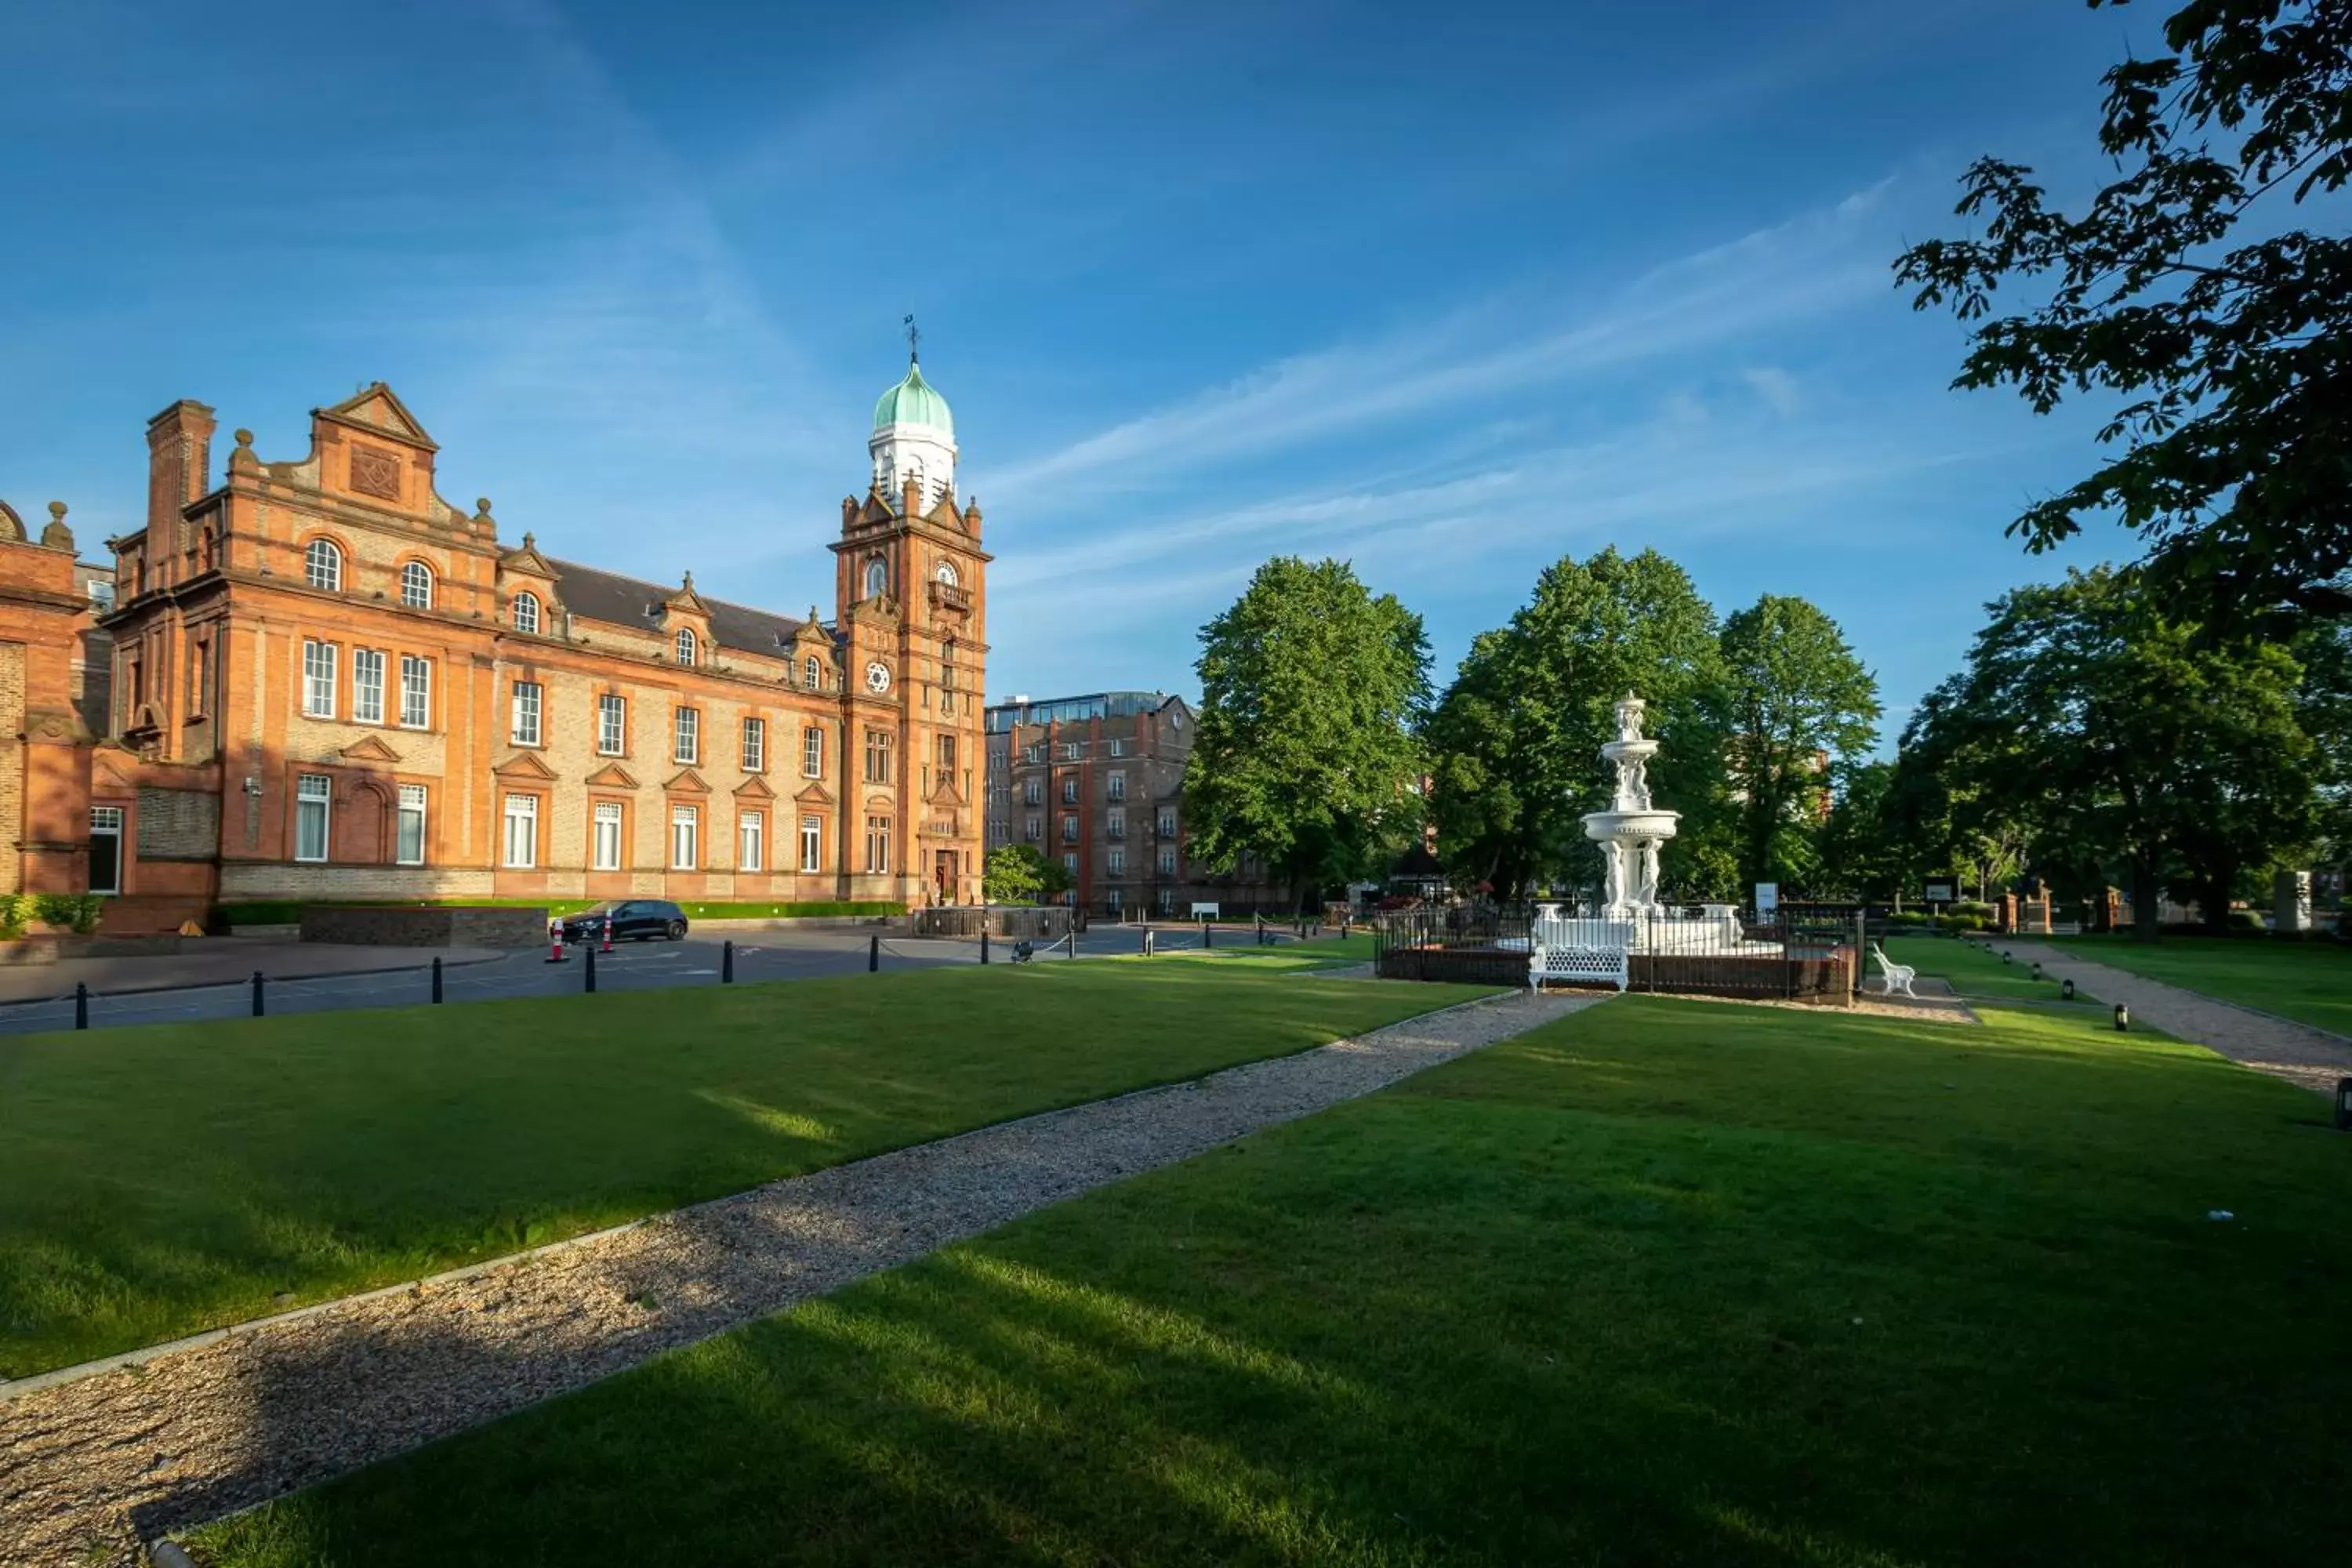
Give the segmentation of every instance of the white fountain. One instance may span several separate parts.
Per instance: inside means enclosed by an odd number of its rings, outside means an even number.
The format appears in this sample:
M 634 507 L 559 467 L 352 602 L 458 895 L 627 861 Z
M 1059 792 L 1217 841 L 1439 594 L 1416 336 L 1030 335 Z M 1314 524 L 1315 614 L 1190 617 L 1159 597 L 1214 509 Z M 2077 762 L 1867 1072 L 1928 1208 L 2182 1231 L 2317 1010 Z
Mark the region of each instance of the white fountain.
M 1601 757 L 1614 767 L 1616 779 L 1611 810 L 1587 814 L 1581 818 L 1588 837 L 1601 846 L 1605 867 L 1604 919 L 1642 922 L 1658 916 L 1659 847 L 1676 834 L 1679 813 L 1654 808 L 1646 777 L 1647 764 L 1659 750 L 1659 742 L 1641 735 L 1646 703 L 1630 691 L 1615 704 L 1618 737 L 1601 747 Z
M 1662 906 L 1658 898 L 1660 847 L 1676 834 L 1680 813 L 1654 806 L 1645 771 L 1661 744 L 1641 733 L 1647 703 L 1630 691 L 1614 707 L 1618 736 L 1599 750 L 1616 773 L 1611 808 L 1581 816 L 1587 837 L 1601 846 L 1605 864 L 1605 898 L 1598 918 L 1563 918 L 1559 903 L 1538 904 L 1530 943 L 1549 950 L 1575 949 L 1657 952 L 1684 951 L 1722 953 L 1778 951 L 1772 944 L 1748 942 L 1734 905 L 1706 905 L 1695 915 Z

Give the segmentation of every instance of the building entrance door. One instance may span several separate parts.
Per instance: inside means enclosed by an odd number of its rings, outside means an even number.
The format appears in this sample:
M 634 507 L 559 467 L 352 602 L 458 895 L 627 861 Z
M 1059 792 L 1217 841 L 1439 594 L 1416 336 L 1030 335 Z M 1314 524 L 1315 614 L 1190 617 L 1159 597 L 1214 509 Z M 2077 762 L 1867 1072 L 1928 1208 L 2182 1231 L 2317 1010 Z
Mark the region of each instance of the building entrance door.
M 121 843 L 124 812 L 120 806 L 95 806 L 91 808 L 88 889 L 89 892 L 112 895 L 121 893 Z
M 957 851 L 942 849 L 935 852 L 935 879 L 938 901 L 944 903 L 956 902 L 957 864 Z

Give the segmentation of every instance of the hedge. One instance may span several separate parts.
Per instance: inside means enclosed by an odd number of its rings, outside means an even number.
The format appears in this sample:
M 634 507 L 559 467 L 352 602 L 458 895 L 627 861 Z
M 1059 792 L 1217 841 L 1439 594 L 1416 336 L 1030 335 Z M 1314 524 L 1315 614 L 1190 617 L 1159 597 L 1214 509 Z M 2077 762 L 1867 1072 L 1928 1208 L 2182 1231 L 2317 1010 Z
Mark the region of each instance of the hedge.
M 562 916 L 582 911 L 603 900 L 574 899 L 495 899 L 407 901 L 377 900 L 260 900 L 224 903 L 217 908 L 221 922 L 230 925 L 297 925 L 305 904 L 352 907 L 448 907 L 546 908 L 551 915 Z M 683 901 L 679 905 L 690 920 L 793 918 L 877 918 L 905 913 L 904 906 L 891 901 L 779 901 L 775 902 Z

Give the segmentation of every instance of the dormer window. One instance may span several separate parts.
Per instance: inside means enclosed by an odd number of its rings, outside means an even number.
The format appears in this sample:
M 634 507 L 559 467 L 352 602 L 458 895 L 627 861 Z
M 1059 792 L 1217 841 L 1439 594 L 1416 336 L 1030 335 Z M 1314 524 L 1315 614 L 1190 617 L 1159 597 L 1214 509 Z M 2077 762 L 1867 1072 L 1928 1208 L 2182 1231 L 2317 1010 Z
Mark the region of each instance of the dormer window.
M 325 538 L 311 541 L 306 551 L 305 566 L 307 583 L 313 588 L 328 591 L 341 591 L 342 576 L 342 555 L 338 546 Z
M 528 590 L 515 595 L 511 607 L 512 624 L 517 631 L 531 634 L 539 633 L 541 622 L 541 605 L 536 595 Z
M 677 662 L 681 666 L 691 667 L 697 662 L 698 640 L 691 627 L 681 627 L 677 634 L 675 644 Z
M 865 597 L 871 599 L 882 596 L 887 590 L 888 575 L 887 562 L 879 555 L 867 561 L 865 571 Z
M 423 563 L 411 561 L 402 568 L 401 596 L 403 606 L 427 610 L 432 607 L 434 582 L 431 569 Z
M 822 670 L 819 659 L 813 654 L 803 659 L 803 684 L 806 689 L 816 690 L 821 687 Z

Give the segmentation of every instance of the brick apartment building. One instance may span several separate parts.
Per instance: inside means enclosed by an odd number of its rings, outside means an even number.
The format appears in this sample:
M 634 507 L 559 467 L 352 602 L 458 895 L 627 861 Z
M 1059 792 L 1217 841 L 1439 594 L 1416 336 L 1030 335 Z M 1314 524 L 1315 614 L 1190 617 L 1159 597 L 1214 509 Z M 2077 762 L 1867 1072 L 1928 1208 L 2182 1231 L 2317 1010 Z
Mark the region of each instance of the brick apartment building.
M 1158 692 L 1108 691 L 1041 701 L 1015 696 L 987 709 L 987 845 L 1026 844 L 1062 862 L 1073 879 L 1068 902 L 1104 917 L 1185 914 L 1195 901 L 1214 901 L 1230 910 L 1274 906 L 1285 896 L 1247 863 L 1234 873 L 1212 875 L 1187 858 L 1181 784 L 1192 742 L 1193 714 L 1182 699 Z
M 652 897 L 759 900 L 969 901 L 979 898 L 986 563 L 979 506 L 958 501 L 949 405 L 912 366 L 876 405 L 866 492 L 843 500 L 831 616 L 786 617 L 703 595 L 692 583 L 646 584 L 502 541 L 487 499 L 467 512 L 436 493 L 438 447 L 381 383 L 313 416 L 307 456 L 265 462 L 241 430 L 220 479 L 211 471 L 212 409 L 183 400 L 150 422 L 147 526 L 110 542 L 114 572 L 79 565 L 61 514 L 36 543 L 13 510 L 0 518 L 0 889 L 114 892 L 113 929 L 166 928 L 219 900 L 317 898 Z

